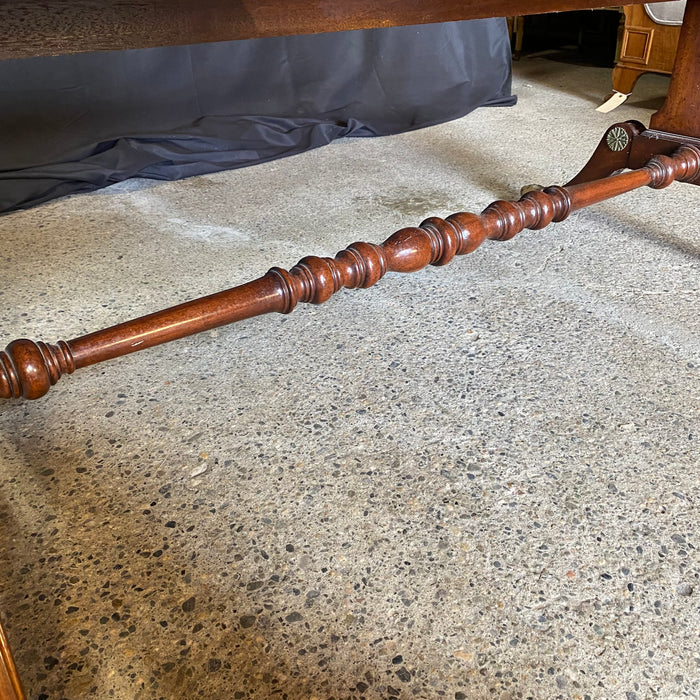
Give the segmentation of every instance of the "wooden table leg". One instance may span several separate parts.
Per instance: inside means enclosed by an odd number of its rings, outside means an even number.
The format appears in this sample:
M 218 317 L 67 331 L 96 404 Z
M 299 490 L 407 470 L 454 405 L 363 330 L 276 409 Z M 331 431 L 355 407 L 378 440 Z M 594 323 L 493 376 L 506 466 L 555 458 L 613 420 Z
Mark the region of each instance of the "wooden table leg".
M 25 695 L 22 688 L 17 670 L 10 650 L 10 646 L 1 624 L 0 625 L 0 700 L 25 700 Z
M 665 103 L 661 110 L 653 115 L 650 122 L 650 128 L 657 131 L 700 138 L 700 0 L 687 0 L 686 9 L 670 84 Z

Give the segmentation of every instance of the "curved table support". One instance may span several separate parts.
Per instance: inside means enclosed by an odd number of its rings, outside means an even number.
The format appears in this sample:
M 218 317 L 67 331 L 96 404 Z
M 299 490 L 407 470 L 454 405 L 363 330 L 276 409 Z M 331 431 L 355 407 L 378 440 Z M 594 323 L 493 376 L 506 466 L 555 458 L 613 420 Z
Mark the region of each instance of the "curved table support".
M 36 399 L 46 394 L 62 375 L 96 363 L 237 321 L 271 312 L 290 313 L 299 302 L 321 304 L 342 288 L 366 288 L 374 285 L 388 272 L 415 272 L 429 265 L 446 265 L 456 256 L 472 252 L 486 240 L 508 240 L 526 228 L 539 229 L 568 217 L 571 212 L 640 187 L 664 188 L 676 180 L 691 182 L 700 180 L 700 148 L 693 145 L 681 145 L 672 156 L 656 155 L 640 169 L 585 183 L 528 192 L 517 202 L 495 201 L 480 214 L 458 213 L 443 219 L 431 217 L 418 226 L 401 229 L 380 245 L 362 242 L 353 244 L 332 258 L 306 257 L 290 270 L 274 268 L 257 280 L 65 342 L 50 345 L 25 339 L 14 340 L 0 355 L 0 397 Z
M 607 130 L 588 162 L 580 172 L 564 186 L 577 185 L 607 177 L 620 170 L 640 168 L 653 157 L 659 155 L 670 155 L 682 144 L 693 145 L 700 148 L 700 138 L 686 135 L 673 134 L 653 129 L 647 129 L 639 121 L 630 121 L 614 124 Z
M 613 125 L 607 132 L 587 165 L 569 184 L 577 184 L 609 175 L 619 169 L 640 167 L 653 155 L 671 153 L 681 143 L 700 144 L 700 0 L 687 0 L 686 8 L 677 48 L 670 85 L 663 107 L 651 117 L 649 130 L 638 122 L 627 122 Z M 598 111 L 607 111 L 604 103 Z

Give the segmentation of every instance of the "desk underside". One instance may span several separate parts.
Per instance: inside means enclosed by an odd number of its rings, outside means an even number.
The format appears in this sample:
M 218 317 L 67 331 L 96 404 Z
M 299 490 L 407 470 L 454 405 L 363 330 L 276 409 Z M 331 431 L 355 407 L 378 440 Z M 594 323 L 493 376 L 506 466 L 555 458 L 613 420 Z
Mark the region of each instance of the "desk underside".
M 604 0 L 138 0 L 46 0 L 38 4 L 32 0 L 6 0 L 0 4 L 0 59 L 186 44 L 288 35 L 351 30 L 367 28 L 423 24 L 448 21 L 598 8 L 608 5 Z M 618 0 L 617 5 L 633 4 L 633 0 Z

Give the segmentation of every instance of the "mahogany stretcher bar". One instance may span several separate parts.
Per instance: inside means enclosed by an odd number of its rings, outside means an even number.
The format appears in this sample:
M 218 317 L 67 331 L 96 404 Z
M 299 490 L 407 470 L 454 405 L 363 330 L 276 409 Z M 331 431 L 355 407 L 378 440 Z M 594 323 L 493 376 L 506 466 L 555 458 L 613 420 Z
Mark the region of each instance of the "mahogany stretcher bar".
M 495 201 L 479 215 L 458 212 L 444 220 L 432 217 L 418 226 L 399 230 L 383 244 L 355 243 L 332 258 L 307 257 L 289 271 L 276 267 L 257 280 L 68 341 L 60 341 L 53 345 L 22 339 L 11 342 L 0 356 L 0 398 L 41 398 L 64 373 L 216 327 L 269 312 L 290 313 L 298 302 L 322 303 L 341 288 L 371 287 L 388 272 L 415 272 L 429 264 L 444 265 L 455 256 L 471 252 L 486 239 L 507 240 L 526 228 L 538 229 L 567 217 L 571 212 L 642 186 L 662 188 L 677 180 L 700 185 L 700 0 L 689 0 L 665 107 L 652 116 L 649 130 L 637 122 L 618 123 L 607 130 L 587 166 L 565 186 L 528 193 L 518 202 Z M 0 58 L 121 49 L 412 24 L 590 8 L 604 5 L 602 0 L 43 0 L 3 0 L 0 4 Z

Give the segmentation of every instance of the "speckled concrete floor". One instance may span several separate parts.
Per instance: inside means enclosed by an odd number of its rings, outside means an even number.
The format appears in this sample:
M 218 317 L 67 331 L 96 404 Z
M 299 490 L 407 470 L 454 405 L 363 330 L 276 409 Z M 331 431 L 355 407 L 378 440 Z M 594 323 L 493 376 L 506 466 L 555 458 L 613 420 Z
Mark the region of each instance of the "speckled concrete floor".
M 98 366 L 63 379 L 43 401 L 6 404 L 0 409 L 0 608 L 31 698 L 527 698 L 700 698 L 700 581 L 698 489 L 700 189 L 677 184 L 665 191 L 641 190 L 575 215 L 564 224 L 484 247 L 445 268 L 386 278 L 372 290 L 343 292 L 323 307 L 300 307 L 289 317 L 267 316 Z M 608 88 L 610 71 L 559 64 L 539 58 L 516 65 L 517 108 L 483 110 L 456 122 L 393 138 L 345 141 L 283 162 L 175 183 L 133 182 L 0 218 L 3 245 L 0 322 L 4 339 L 70 337 L 235 284 L 311 253 L 332 254 L 354 240 L 380 241 L 397 228 L 456 210 L 479 210 L 495 198 L 517 196 L 521 184 L 564 182 L 587 158 L 609 123 L 628 118 L 647 120 L 667 85 L 663 77 L 645 77 L 630 102 L 611 116 L 592 111 Z

